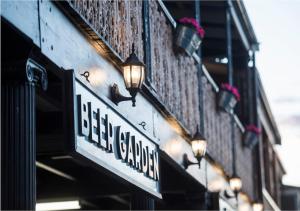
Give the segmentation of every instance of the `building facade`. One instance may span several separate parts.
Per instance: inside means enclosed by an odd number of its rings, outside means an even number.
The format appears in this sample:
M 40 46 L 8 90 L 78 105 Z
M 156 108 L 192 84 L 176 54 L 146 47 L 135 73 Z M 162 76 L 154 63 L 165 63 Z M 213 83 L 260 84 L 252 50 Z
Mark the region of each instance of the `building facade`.
M 78 201 L 77 209 L 156 209 L 251 210 L 253 202 L 262 202 L 265 210 L 281 210 L 281 179 L 285 171 L 273 146 L 282 142 L 255 65 L 255 53 L 258 49 L 258 43 L 242 1 L 126 1 L 122 0 L 112 1 L 58 1 L 39 0 L 34 1 L 3 1 L 1 9 L 2 45 L 1 117 L 2 121 L 1 150 L 1 185 L 2 209 L 34 209 L 46 202 L 69 201 Z M 135 107 L 128 101 L 115 103 L 112 92 L 114 86 L 121 93 L 129 96 L 125 86 L 121 66 L 133 51 L 145 65 L 145 80 L 136 98 Z M 190 55 L 178 50 L 174 44 L 178 20 L 183 17 L 193 17 L 201 23 L 206 33 L 199 50 Z M 227 82 L 237 87 L 240 93 L 240 100 L 235 109 L 228 112 L 222 111 L 218 106 L 222 84 Z M 197 163 L 191 144 L 194 134 L 199 130 L 207 141 L 207 152 L 198 165 L 183 166 L 186 157 L 193 163 Z M 246 125 L 256 125 L 261 131 L 258 136 L 258 143 L 252 147 L 245 147 Z M 235 198 L 229 182 L 232 175 L 238 175 L 242 182 L 242 188 Z

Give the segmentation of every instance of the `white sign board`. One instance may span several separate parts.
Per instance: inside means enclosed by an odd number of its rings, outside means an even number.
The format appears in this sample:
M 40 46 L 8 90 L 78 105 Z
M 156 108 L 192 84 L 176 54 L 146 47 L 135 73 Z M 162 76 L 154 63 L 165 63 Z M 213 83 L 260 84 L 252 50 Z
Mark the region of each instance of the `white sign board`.
M 75 145 L 75 151 L 85 157 L 135 185 L 156 196 L 161 197 L 159 190 L 159 164 L 158 145 L 121 115 L 111 106 L 75 79 L 75 118 L 75 132 L 76 136 Z

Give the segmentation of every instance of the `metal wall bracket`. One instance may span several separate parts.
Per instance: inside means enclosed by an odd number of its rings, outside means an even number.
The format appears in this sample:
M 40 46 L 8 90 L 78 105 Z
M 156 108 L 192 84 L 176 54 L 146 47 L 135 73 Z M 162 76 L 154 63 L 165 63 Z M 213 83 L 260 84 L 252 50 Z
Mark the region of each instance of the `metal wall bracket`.
M 234 192 L 234 195 L 231 195 L 230 192 L 229 194 L 227 190 L 224 191 L 224 196 L 229 199 L 234 198 L 238 199 L 237 198 L 237 192 Z
M 117 84 L 113 84 L 111 87 L 110 93 L 111 95 L 111 99 L 117 106 L 118 104 L 118 103 L 123 101 L 127 101 L 131 100 L 132 102 L 132 106 L 135 107 L 135 101 L 136 103 L 135 97 L 129 97 L 123 96 L 120 92 Z
M 193 165 L 199 165 L 199 170 L 201 167 L 201 159 L 203 158 L 198 159 L 198 162 L 193 162 L 189 160 L 187 155 L 186 152 L 183 156 L 183 159 L 182 164 L 185 169 L 189 168 L 188 167 L 188 166 Z

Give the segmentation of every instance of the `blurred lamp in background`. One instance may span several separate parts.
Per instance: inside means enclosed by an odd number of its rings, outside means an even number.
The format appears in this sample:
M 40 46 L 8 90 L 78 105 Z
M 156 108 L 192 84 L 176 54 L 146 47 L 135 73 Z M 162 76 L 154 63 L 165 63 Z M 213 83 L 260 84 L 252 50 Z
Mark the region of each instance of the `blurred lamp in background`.
M 202 158 L 205 155 L 207 146 L 207 142 L 204 137 L 200 134 L 198 128 L 191 142 L 192 148 L 192 150 L 196 159 L 197 159 L 199 163 L 199 165 Z
M 253 206 L 253 211 L 263 211 L 263 204 L 260 202 L 257 201 L 253 203 L 252 208 Z
M 242 187 L 242 181 L 240 177 L 239 177 L 234 173 L 232 177 L 230 178 L 229 183 L 231 189 L 234 193 L 237 199 L 237 196 L 240 191 Z
M 194 156 L 197 160 L 198 162 L 196 163 L 192 162 L 188 159 L 187 154 L 184 154 L 183 161 L 183 165 L 186 170 L 189 165 L 198 164 L 200 169 L 201 165 L 201 161 L 202 159 L 205 155 L 207 146 L 207 142 L 200 132 L 199 131 L 198 127 L 197 126 L 197 130 L 195 134 L 192 139 L 191 143 L 192 149 Z
M 111 95 L 112 101 L 116 104 L 117 104 L 122 101 L 132 100 L 132 105 L 134 108 L 136 100 L 135 98 L 138 92 L 140 91 L 145 78 L 145 66 L 138 58 L 135 53 L 134 44 L 133 44 L 132 48 L 132 52 L 130 55 L 123 64 L 122 66 L 123 72 L 123 76 L 126 88 L 129 92 L 131 96 L 132 97 L 126 97 L 120 94 L 118 87 L 115 83 L 111 89 Z

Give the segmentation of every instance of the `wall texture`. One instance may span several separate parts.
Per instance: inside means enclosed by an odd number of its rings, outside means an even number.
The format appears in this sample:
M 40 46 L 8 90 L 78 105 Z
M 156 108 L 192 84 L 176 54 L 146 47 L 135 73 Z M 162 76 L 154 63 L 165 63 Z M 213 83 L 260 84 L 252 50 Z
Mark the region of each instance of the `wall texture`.
M 212 88 L 212 87 L 208 82 L 206 78 L 202 77 L 203 90 L 204 100 L 204 134 L 208 141 L 208 151 L 211 156 L 220 164 L 224 167 L 226 172 L 231 175 L 232 171 L 232 158 L 231 149 L 232 145 L 231 141 L 231 132 L 230 117 L 227 113 L 219 111 L 217 107 L 217 97 L 216 93 Z
M 131 51 L 133 41 L 136 49 L 136 53 L 140 59 L 143 59 L 144 52 L 143 49 L 143 41 L 142 36 L 143 30 L 142 7 L 142 1 L 108 0 L 103 0 L 99 1 L 89 0 L 81 1 L 83 0 L 69 0 L 69 2 L 80 15 L 86 19 L 86 20 L 98 33 L 121 57 L 121 58 L 126 59 Z
M 159 5 L 156 1 L 150 1 L 150 30 L 151 38 L 152 78 L 151 80 L 159 98 L 184 126 L 193 134 L 196 130 L 197 125 L 200 121 L 198 87 L 197 68 L 194 59 L 182 53 L 178 53 L 174 48 L 173 39 L 174 30 L 162 10 L 158 9 Z
M 255 192 L 255 185 L 253 175 L 254 168 L 254 164 L 253 162 L 254 160 L 252 156 L 254 155 L 250 149 L 243 146 L 243 135 L 240 130 L 236 127 L 235 128 L 235 133 L 234 138 L 235 136 L 236 154 L 236 167 L 237 173 L 241 178 L 243 182 L 243 186 L 242 190 L 246 192 L 251 197 L 254 199 Z
M 236 149 L 236 157 L 233 161 L 232 147 L 232 143 L 231 139 L 232 135 L 231 118 L 229 114 L 219 110 L 217 107 L 217 95 L 210 85 L 205 77 L 202 77 L 203 90 L 204 98 L 204 121 L 205 135 L 208 141 L 208 152 L 216 162 L 222 165 L 226 173 L 229 177 L 233 172 L 233 162 L 236 162 L 236 169 L 237 173 L 241 178 L 243 182 L 243 189 L 250 197 L 254 196 L 254 191 L 253 168 L 253 164 L 252 151 L 249 149 L 243 146 L 242 142 L 243 140 L 243 135 L 240 129 L 234 124 L 234 141 Z

